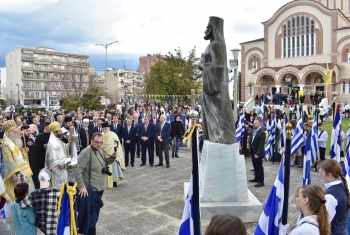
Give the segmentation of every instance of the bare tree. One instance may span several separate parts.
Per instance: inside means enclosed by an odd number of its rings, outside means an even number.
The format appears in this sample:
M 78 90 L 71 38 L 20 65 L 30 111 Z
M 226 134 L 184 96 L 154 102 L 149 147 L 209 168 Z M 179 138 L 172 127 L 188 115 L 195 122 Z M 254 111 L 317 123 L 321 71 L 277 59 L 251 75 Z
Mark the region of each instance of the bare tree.
M 95 83 L 97 79 L 97 76 L 94 70 L 90 68 L 90 64 L 86 62 L 77 62 L 73 61 L 65 65 L 55 66 L 54 64 L 52 75 L 48 78 L 47 83 L 44 88 L 53 92 L 54 92 L 57 97 L 61 100 L 65 99 L 67 96 L 75 94 L 79 95 L 80 97 L 85 93 L 95 86 Z

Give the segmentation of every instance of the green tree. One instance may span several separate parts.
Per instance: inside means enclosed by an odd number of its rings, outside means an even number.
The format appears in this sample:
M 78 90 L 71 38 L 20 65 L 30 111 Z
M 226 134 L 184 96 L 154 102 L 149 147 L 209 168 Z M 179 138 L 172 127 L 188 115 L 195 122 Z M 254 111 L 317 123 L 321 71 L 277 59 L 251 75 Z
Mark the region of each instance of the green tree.
M 66 110 L 77 110 L 81 105 L 81 100 L 79 95 L 77 94 L 70 94 L 64 99 L 63 103 L 62 108 Z
M 194 76 L 197 69 L 197 64 L 200 59 L 196 56 L 195 52 L 195 48 L 192 49 L 187 57 L 183 56 L 180 48 L 176 49 L 174 54 L 170 52 L 164 57 L 159 56 L 155 64 L 151 69 L 149 74 L 146 77 L 145 83 L 146 85 L 146 93 L 149 95 L 182 95 L 187 102 L 187 95 L 191 94 L 190 93 L 191 89 L 195 89 L 195 92 L 198 93 L 198 90 L 201 88 L 202 84 L 197 81 L 192 79 Z
M 82 98 L 81 99 L 81 106 L 82 106 L 87 109 L 102 109 L 105 107 L 101 104 L 100 100 L 104 93 L 103 88 L 104 87 L 92 87 L 87 93 L 83 94 Z

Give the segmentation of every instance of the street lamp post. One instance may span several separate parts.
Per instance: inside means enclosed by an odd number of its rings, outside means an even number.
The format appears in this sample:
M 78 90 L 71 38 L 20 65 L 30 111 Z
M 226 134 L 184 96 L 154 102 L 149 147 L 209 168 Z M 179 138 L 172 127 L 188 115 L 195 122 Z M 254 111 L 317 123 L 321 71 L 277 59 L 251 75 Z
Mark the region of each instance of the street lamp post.
M 287 224 L 288 211 L 288 207 L 289 199 L 288 201 L 289 195 L 290 176 L 290 172 L 291 144 L 291 126 L 289 118 L 289 111 L 290 113 L 289 106 L 289 89 L 291 85 L 291 75 L 287 74 L 285 78 L 288 88 L 287 106 L 287 110 L 286 115 L 287 113 L 288 122 L 286 125 L 286 143 L 284 157 L 284 164 L 285 168 L 284 179 L 284 194 L 285 196 L 283 205 L 282 218 L 282 222 L 284 225 Z
M 19 84 L 16 84 L 16 85 L 18 89 L 18 108 L 20 108 L 20 99 L 19 88 Z
M 119 41 L 114 41 L 114 42 L 103 44 L 95 44 L 97 47 L 98 45 L 104 47 L 106 51 L 105 58 L 105 82 L 104 86 L 105 86 L 104 90 L 105 102 L 105 107 L 107 107 L 107 98 L 106 94 L 107 76 L 108 71 L 107 68 L 107 50 L 109 46 L 113 44 L 118 42 Z
M 234 116 L 234 120 L 236 123 L 237 119 L 238 101 L 238 78 L 237 74 L 238 68 L 238 56 L 240 51 L 241 50 L 236 48 L 231 50 L 234 60 L 229 60 L 229 64 L 230 68 L 234 70 L 234 113 L 233 111 Z

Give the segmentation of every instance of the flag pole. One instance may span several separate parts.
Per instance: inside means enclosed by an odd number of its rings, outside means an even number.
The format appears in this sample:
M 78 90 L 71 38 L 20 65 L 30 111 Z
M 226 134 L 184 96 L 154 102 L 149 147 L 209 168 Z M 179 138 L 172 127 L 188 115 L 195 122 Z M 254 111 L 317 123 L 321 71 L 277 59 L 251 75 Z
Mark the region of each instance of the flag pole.
M 193 126 L 194 130 L 192 136 L 192 144 L 191 142 L 192 150 L 192 164 L 193 184 L 193 210 L 194 216 L 193 218 L 194 234 L 198 234 L 198 235 L 202 234 L 201 231 L 200 209 L 199 186 L 199 174 L 198 159 L 197 138 L 197 127 Z
M 284 198 L 283 205 L 282 220 L 282 224 L 285 225 L 288 223 L 288 214 L 289 194 L 290 177 L 290 173 L 291 145 L 291 129 L 292 127 L 289 121 L 288 122 L 286 126 L 286 143 L 284 157 L 285 159 L 284 164 L 285 168 L 284 179 Z

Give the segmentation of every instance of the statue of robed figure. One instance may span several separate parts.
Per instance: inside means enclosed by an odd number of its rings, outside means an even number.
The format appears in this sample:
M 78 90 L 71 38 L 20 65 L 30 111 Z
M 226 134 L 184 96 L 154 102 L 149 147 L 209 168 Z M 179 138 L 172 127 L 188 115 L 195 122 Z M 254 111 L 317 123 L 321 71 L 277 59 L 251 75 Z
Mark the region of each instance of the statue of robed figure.
M 203 133 L 202 138 L 211 142 L 223 144 L 232 144 L 236 142 L 235 128 L 233 116 L 233 112 L 229 96 L 228 85 L 229 83 L 227 65 L 227 58 L 225 41 L 223 31 L 223 19 L 216 17 L 210 17 L 204 38 L 206 40 L 210 40 L 209 44 L 202 55 L 198 67 L 202 72 L 203 83 L 202 102 L 203 126 Z

